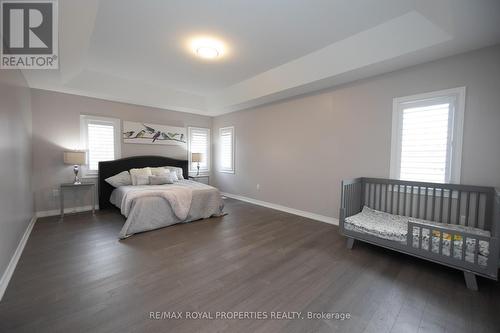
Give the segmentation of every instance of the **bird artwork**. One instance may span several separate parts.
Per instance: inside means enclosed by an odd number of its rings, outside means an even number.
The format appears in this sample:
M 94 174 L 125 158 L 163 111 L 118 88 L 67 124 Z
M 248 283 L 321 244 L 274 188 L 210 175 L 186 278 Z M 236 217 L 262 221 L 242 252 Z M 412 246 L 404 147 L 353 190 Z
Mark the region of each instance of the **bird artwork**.
M 155 129 L 148 126 L 144 124 L 143 125 L 148 133 L 151 134 L 155 133 L 156 131 Z
M 135 132 L 136 131 L 127 131 L 129 132 L 124 132 L 123 134 L 125 139 L 126 138 L 131 138 Z
M 134 122 L 124 121 L 122 134 L 124 142 L 128 144 L 145 144 L 178 145 L 185 146 L 187 143 L 187 138 L 186 129 L 182 127 L 167 126 L 165 125 L 149 124 L 141 122 Z
M 146 132 L 145 130 L 142 130 L 136 134 L 135 137 L 135 138 L 139 138 L 143 137 Z
M 152 142 L 154 142 L 160 137 L 161 133 L 160 131 L 157 131 L 154 135 L 152 139 L 153 139 Z

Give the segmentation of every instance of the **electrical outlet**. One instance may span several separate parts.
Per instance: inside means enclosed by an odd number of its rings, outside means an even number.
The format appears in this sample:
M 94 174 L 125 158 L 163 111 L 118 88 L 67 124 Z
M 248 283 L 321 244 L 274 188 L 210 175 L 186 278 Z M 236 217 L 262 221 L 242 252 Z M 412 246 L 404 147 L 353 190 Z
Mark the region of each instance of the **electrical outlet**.
M 56 189 L 52 189 L 52 196 L 54 197 L 58 197 L 60 195 L 59 190 L 60 189 L 54 188 Z
M 260 184 L 256 184 L 256 188 L 258 192 L 260 189 Z

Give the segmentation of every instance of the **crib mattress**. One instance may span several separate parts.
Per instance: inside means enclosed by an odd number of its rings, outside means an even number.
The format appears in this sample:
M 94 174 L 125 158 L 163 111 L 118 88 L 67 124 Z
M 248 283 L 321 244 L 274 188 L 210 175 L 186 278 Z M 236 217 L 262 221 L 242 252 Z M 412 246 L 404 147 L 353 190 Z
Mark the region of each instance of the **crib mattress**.
M 490 232 L 482 229 L 457 225 L 436 223 L 431 221 L 403 216 L 386 213 L 364 206 L 361 212 L 357 214 L 346 218 L 344 225 L 345 229 L 367 234 L 407 245 L 408 221 L 416 222 L 427 225 L 449 229 L 451 231 L 461 231 L 480 236 L 491 237 Z M 439 240 L 441 235 L 439 231 L 433 231 L 432 236 L 430 234 L 430 229 L 422 228 L 422 242 L 421 249 L 428 250 L 431 245 L 431 251 L 435 253 L 439 253 Z M 487 259 L 489 252 L 489 242 L 480 240 L 479 244 L 478 263 L 483 266 L 487 266 Z M 474 256 L 476 239 L 470 238 L 466 238 L 465 261 L 474 263 Z M 461 236 L 455 234 L 453 242 L 453 257 L 457 259 L 463 260 L 462 253 L 463 240 Z M 452 235 L 443 233 L 442 251 L 442 255 L 451 256 L 451 241 Z M 418 240 L 419 228 L 414 228 L 412 238 L 412 242 L 414 247 L 418 248 Z

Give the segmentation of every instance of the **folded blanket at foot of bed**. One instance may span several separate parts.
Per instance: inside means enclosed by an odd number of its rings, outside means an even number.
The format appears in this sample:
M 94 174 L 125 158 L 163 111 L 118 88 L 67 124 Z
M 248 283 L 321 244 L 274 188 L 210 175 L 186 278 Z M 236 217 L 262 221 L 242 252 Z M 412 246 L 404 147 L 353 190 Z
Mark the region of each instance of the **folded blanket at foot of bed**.
M 193 190 L 189 187 L 172 185 L 167 187 L 151 189 L 145 189 L 127 192 L 123 197 L 121 205 L 121 212 L 124 216 L 128 216 L 131 208 L 134 201 L 140 198 L 151 197 L 157 197 L 162 198 L 168 202 L 177 218 L 181 220 L 185 220 L 189 212 L 191 206 Z
M 362 212 L 346 218 L 344 225 L 345 229 L 367 234 L 407 245 L 408 221 L 415 222 L 429 226 L 430 229 L 414 227 L 412 237 L 412 246 L 419 249 L 419 235 L 420 229 L 422 229 L 421 246 L 422 250 L 429 250 L 429 240 L 432 239 L 430 252 L 439 253 L 439 242 L 442 235 L 439 231 L 433 230 L 432 235 L 430 231 L 432 227 L 437 227 L 449 229 L 450 233 L 443 232 L 441 250 L 442 255 L 450 257 L 452 248 L 451 243 L 452 235 L 454 231 L 463 232 L 479 236 L 490 237 L 490 232 L 476 228 L 456 225 L 437 223 L 430 221 L 386 213 L 364 206 Z M 453 234 L 453 258 L 469 262 L 474 263 L 475 250 L 477 239 L 466 237 L 465 248 L 465 258 L 462 258 L 462 253 L 463 241 L 462 236 Z M 478 249 L 478 261 L 479 265 L 486 266 L 489 253 L 489 242 L 480 239 Z
M 131 186 L 121 186 L 113 191 L 110 198 L 110 202 L 120 209 L 122 213 L 127 219 L 119 235 L 121 239 L 137 233 L 156 229 L 179 223 L 185 223 L 214 216 L 221 216 L 224 204 L 219 191 L 211 186 L 189 180 L 181 180 L 174 184 Z

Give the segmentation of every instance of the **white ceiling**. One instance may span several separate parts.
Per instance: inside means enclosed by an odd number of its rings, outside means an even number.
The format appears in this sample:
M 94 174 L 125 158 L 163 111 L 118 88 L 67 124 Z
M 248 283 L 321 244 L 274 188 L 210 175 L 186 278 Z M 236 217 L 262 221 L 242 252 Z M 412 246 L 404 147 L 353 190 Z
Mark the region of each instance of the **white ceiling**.
M 357 79 L 495 44 L 500 42 L 500 0 L 312 0 L 254 1 L 134 0 L 65 0 L 59 2 L 59 49 L 60 70 L 25 70 L 24 73 L 31 87 L 212 116 L 234 111 L 336 85 Z M 194 57 L 186 46 L 189 38 L 200 35 L 209 35 L 222 39 L 228 47 L 227 53 L 223 58 L 209 62 Z

